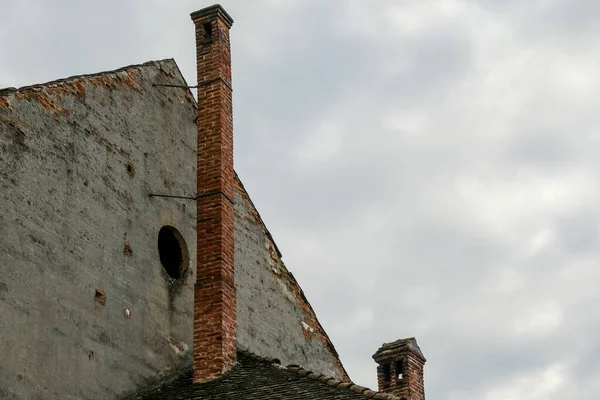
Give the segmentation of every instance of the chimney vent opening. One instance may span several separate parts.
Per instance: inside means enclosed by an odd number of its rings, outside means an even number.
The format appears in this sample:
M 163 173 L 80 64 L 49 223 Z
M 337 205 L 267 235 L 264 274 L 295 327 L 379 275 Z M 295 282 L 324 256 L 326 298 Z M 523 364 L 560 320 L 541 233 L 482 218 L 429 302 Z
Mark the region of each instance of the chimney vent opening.
M 212 24 L 209 22 L 207 22 L 202 25 L 204 32 L 204 39 L 207 40 L 211 39 L 212 37 Z
M 402 360 L 397 360 L 395 363 L 395 376 L 396 380 L 399 380 L 403 379 L 403 373 L 402 364 Z
M 391 371 L 390 364 L 388 363 L 384 364 L 383 365 L 383 385 L 386 389 L 387 388 L 390 386 L 391 376 Z
M 180 279 L 184 274 L 188 266 L 188 252 L 186 243 L 179 231 L 171 226 L 164 226 L 159 230 L 158 241 L 158 249 L 161 263 L 164 269 L 171 279 Z

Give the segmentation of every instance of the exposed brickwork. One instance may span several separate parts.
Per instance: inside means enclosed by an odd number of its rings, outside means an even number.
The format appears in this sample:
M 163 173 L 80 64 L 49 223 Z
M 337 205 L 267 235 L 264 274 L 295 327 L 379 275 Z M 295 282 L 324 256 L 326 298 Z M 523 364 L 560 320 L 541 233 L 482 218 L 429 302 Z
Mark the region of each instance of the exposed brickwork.
M 378 363 L 377 374 L 379 391 L 386 393 L 390 393 L 404 400 L 425 400 L 424 387 L 424 364 L 426 360 L 414 338 L 409 338 L 383 344 L 373 356 L 373 359 Z
M 231 58 L 229 38 L 229 30 L 233 21 L 220 6 L 212 6 L 191 14 L 195 25 L 197 56 L 198 100 L 197 221 L 197 279 L 194 292 L 194 352 L 193 356 L 194 382 L 207 382 L 218 378 L 236 363 L 236 291 L 234 281 L 234 210 L 232 200 L 234 196 L 232 94 L 231 89 Z
M 7 110 L 10 110 L 10 106 L 7 100 L 6 96 L 2 96 L 1 98 L 0 96 L 0 108 L 3 108 Z

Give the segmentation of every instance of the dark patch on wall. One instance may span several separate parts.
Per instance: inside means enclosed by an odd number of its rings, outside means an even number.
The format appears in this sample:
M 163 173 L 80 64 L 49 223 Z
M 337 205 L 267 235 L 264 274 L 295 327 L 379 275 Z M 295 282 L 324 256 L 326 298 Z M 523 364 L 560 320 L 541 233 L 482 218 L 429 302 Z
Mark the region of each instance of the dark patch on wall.
M 168 301 L 169 323 L 171 325 L 173 325 L 175 314 L 176 309 L 175 304 L 177 298 L 180 294 L 182 290 L 184 284 L 185 274 L 182 278 L 178 279 L 166 278 L 168 281 Z
M 67 337 L 67 334 L 61 330 L 57 327 L 53 327 L 52 330 L 52 332 L 62 337 Z
M 98 334 L 95 341 L 96 341 L 101 344 L 107 345 L 112 348 L 116 349 L 120 349 L 119 345 L 117 344 L 105 330 L 101 330 Z
M 0 299 L 4 299 L 9 290 L 8 291 L 8 287 L 5 282 L 0 282 Z

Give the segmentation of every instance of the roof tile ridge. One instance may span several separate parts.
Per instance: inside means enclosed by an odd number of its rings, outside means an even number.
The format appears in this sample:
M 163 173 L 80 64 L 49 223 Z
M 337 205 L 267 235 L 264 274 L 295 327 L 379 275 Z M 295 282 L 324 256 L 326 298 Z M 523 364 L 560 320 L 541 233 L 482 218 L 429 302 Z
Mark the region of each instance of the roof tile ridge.
M 300 375 L 326 384 L 334 388 L 342 390 L 344 389 L 356 393 L 364 395 L 367 398 L 371 398 L 385 400 L 399 400 L 396 396 L 389 394 L 375 391 L 363 386 L 355 384 L 351 381 L 345 381 L 339 380 L 333 377 L 322 374 L 318 374 L 295 365 L 290 365 L 281 368 Z
M 286 366 L 281 365 L 280 360 L 273 358 L 260 356 L 248 350 L 238 348 L 238 353 L 253 360 L 271 364 L 282 370 L 283 370 L 324 383 L 336 389 L 344 389 L 356 393 L 364 395 L 367 398 L 372 398 L 378 400 L 398 400 L 399 398 L 391 394 L 375 391 L 363 386 L 357 385 L 350 381 L 342 381 L 330 376 L 319 374 L 303 368 L 295 364 L 290 364 Z
M 281 365 L 281 363 L 279 359 L 268 357 L 260 356 L 246 349 L 238 347 L 237 352 L 242 355 L 253 360 L 266 363 Z

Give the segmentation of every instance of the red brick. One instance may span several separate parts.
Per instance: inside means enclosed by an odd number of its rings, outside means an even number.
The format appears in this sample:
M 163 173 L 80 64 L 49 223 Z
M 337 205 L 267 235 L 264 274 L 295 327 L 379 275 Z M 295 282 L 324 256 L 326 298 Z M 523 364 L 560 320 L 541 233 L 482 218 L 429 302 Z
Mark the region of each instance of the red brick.
M 192 14 L 196 35 L 198 95 L 197 226 L 197 279 L 194 290 L 194 317 L 193 354 L 194 382 L 207 382 L 215 379 L 235 365 L 237 348 L 236 337 L 236 292 L 234 282 L 234 211 L 233 207 L 234 187 L 233 152 L 233 125 L 231 79 L 231 57 L 229 37 L 229 30 L 233 21 L 220 6 L 212 6 Z
M 425 400 L 424 387 L 424 364 L 426 360 L 423 356 L 414 338 L 408 338 L 389 343 L 385 343 L 373 356 L 374 360 L 378 363 L 377 374 L 379 391 L 386 393 L 390 393 L 402 399 L 411 400 Z M 401 378 L 397 379 L 398 372 L 402 374 Z M 397 366 L 402 369 L 397 371 Z M 389 374 L 384 371 L 388 369 Z

